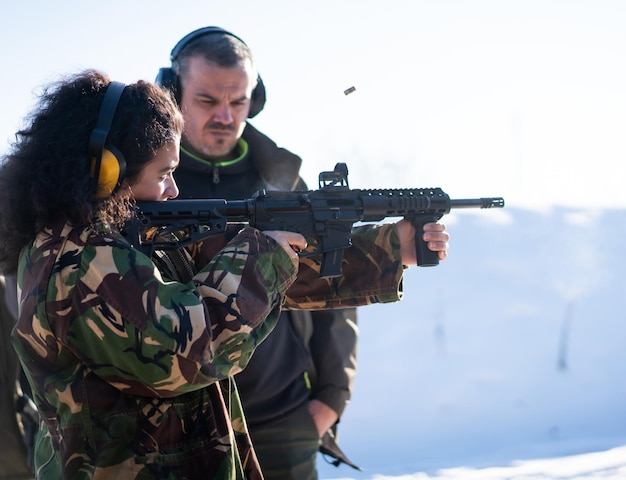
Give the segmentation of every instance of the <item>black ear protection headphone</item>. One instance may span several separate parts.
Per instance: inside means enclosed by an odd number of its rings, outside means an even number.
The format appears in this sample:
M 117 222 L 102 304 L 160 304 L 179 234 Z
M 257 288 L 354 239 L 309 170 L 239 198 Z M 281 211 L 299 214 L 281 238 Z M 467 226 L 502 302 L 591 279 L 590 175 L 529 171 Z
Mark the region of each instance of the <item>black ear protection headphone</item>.
M 107 139 L 118 104 L 126 85 L 120 82 L 113 81 L 109 85 L 101 105 L 96 125 L 90 136 L 89 145 L 89 154 L 92 159 L 90 173 L 93 180 L 94 199 L 103 199 L 113 194 L 119 187 L 124 177 L 126 168 L 126 162 L 121 152 L 115 146 L 107 144 Z
M 175 45 L 170 54 L 171 63 L 175 62 L 180 52 L 192 41 L 199 37 L 210 34 L 217 33 L 225 34 L 233 37 L 245 44 L 243 40 L 234 34 L 219 27 L 211 26 L 198 29 L 186 35 Z M 180 101 L 180 80 L 172 67 L 162 67 L 158 73 L 155 82 L 159 85 L 173 91 L 178 101 Z M 259 74 L 257 80 L 257 84 L 252 93 L 248 118 L 252 118 L 263 110 L 266 100 L 266 96 L 265 87 Z

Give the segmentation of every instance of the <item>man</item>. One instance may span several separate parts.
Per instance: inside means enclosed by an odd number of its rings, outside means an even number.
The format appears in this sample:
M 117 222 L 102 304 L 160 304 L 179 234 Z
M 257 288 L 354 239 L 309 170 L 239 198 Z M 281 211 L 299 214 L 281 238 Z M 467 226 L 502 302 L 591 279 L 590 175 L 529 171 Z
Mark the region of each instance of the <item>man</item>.
M 172 66 L 159 70 L 156 82 L 174 91 L 184 118 L 184 130 L 181 144 L 180 163 L 176 176 L 181 198 L 215 198 L 236 199 L 247 198 L 259 189 L 280 190 L 307 190 L 299 172 L 301 158 L 278 146 L 246 121 L 261 111 L 265 102 L 265 90 L 249 49 L 240 38 L 217 27 L 206 27 L 189 33 L 171 51 Z M 274 331 L 257 349 L 246 369 L 236 378 L 252 440 L 266 479 L 317 479 L 315 464 L 318 449 L 337 457 L 336 466 L 342 461 L 356 467 L 342 453 L 334 442 L 334 429 L 350 397 L 356 366 L 357 331 L 355 309 L 318 312 L 284 312 Z

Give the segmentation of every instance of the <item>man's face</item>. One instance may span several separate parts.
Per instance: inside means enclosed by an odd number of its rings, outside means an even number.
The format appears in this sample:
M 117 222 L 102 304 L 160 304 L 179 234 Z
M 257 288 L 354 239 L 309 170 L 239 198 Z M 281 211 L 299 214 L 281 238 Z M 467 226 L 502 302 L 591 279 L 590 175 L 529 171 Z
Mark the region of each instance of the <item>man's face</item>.
M 140 201 L 162 201 L 174 198 L 178 195 L 179 191 L 173 175 L 179 163 L 179 150 L 180 144 L 178 140 L 165 145 L 157 151 L 154 159 L 147 163 L 143 168 L 135 182 L 130 185 L 135 200 Z
M 256 76 L 249 61 L 245 65 L 228 68 L 221 67 L 213 63 L 209 63 L 200 56 L 188 58 L 188 68 L 185 77 L 181 79 L 182 94 L 180 103 L 184 119 L 183 147 L 195 154 L 205 157 L 223 157 L 229 155 L 235 147 L 244 130 L 250 106 L 251 93 L 256 84 Z

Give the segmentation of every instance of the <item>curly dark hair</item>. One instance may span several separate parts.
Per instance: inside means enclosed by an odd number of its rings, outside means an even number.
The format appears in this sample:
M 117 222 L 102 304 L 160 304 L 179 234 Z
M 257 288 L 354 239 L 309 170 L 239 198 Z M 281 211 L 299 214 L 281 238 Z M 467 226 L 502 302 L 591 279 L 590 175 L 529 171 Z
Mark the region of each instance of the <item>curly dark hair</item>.
M 76 226 L 92 224 L 96 218 L 103 218 L 120 226 L 131 214 L 132 199 L 127 195 L 117 194 L 102 200 L 95 199 L 90 171 L 91 165 L 88 143 L 96 123 L 103 98 L 111 81 L 108 76 L 95 70 L 88 70 L 68 77 L 44 87 L 36 107 L 27 118 L 27 126 L 16 133 L 16 138 L 0 166 L 0 272 L 15 273 L 20 251 L 33 240 L 39 230 L 58 221 L 68 221 Z M 107 141 L 121 152 L 127 163 L 125 180 L 132 184 L 146 164 L 153 159 L 158 149 L 176 140 L 181 135 L 183 122 L 181 114 L 170 94 L 152 83 L 139 81 L 126 87 L 119 101 Z

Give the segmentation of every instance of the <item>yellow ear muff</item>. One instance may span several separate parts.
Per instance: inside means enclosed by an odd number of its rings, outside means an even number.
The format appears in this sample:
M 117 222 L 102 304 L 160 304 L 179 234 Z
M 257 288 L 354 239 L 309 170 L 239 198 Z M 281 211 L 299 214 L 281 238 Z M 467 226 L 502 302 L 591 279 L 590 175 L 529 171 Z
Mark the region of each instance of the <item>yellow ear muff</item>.
M 91 176 L 98 179 L 96 190 L 94 196 L 98 199 L 105 198 L 113 194 L 119 187 L 124 176 L 126 163 L 120 151 L 112 146 L 102 149 L 102 154 L 100 158 L 99 172 L 96 172 L 98 162 L 96 158 L 92 159 L 91 168 Z

